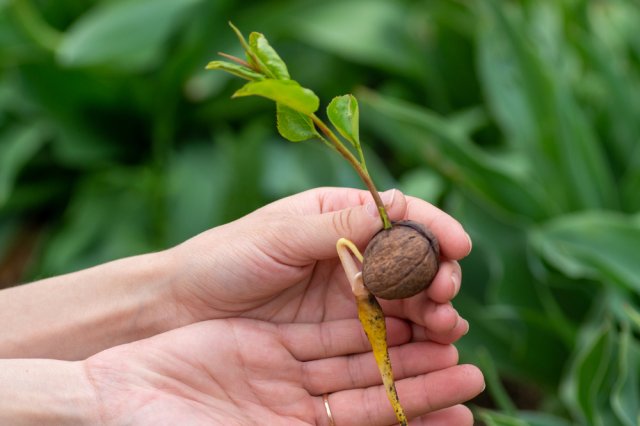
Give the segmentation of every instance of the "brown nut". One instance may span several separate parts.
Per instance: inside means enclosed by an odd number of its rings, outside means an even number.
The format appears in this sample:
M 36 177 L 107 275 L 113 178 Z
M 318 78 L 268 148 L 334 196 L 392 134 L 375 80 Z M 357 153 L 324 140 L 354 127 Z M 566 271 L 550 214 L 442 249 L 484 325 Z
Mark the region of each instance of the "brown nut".
M 413 296 L 428 287 L 438 271 L 439 265 L 439 244 L 433 233 L 421 224 L 411 221 L 393 222 L 392 228 L 380 231 L 374 236 L 365 250 L 363 264 L 363 280 L 365 285 L 374 295 L 383 299 L 398 299 Z

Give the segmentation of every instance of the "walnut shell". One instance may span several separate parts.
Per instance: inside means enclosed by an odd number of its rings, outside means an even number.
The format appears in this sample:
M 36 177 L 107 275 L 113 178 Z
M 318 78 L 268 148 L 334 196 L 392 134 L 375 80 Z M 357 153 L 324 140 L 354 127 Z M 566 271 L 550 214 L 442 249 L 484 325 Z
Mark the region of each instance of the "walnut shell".
M 364 253 L 363 270 L 363 280 L 365 285 L 374 295 L 383 299 L 398 299 L 413 296 L 428 287 L 438 271 L 440 254 L 438 241 L 431 231 L 419 223 L 411 221 L 394 222 L 391 229 L 381 230 L 371 240 Z

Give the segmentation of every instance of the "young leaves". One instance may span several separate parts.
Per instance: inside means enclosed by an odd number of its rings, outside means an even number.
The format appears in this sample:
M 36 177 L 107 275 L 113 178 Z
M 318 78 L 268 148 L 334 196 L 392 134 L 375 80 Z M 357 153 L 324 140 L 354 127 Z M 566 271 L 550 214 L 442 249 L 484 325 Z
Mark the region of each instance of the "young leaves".
M 232 98 L 255 95 L 264 97 L 287 106 L 292 109 L 301 113 L 309 115 L 317 111 L 319 104 L 319 98 L 310 90 L 302 87 L 295 80 L 283 80 L 266 79 L 258 81 L 253 81 L 248 83 L 233 94 Z
M 292 142 L 300 142 L 319 136 L 310 117 L 286 106 L 280 103 L 277 103 L 277 128 L 281 136 Z
M 359 135 L 359 113 L 357 100 L 353 95 L 347 94 L 333 99 L 327 108 L 327 114 L 329 119 L 334 126 L 343 137 L 352 143 L 354 147 L 360 146 Z
M 336 97 L 328 107 L 327 113 L 331 122 L 342 137 L 350 142 L 357 152 L 357 157 L 329 127 L 314 114 L 319 108 L 319 99 L 313 92 L 291 79 L 285 63 L 267 41 L 263 34 L 256 32 L 251 32 L 248 42 L 237 28 L 230 23 L 246 53 L 247 61 L 225 54 L 220 54 L 233 62 L 217 61 L 210 62 L 206 69 L 220 69 L 250 81 L 234 93 L 232 97 L 261 96 L 275 101 L 277 106 L 277 127 L 280 134 L 286 139 L 293 142 L 303 141 L 316 137 L 336 151 L 352 166 L 370 191 L 377 206 L 385 230 L 391 226 L 383 203 L 368 172 L 359 139 L 358 121 L 359 117 L 357 100 L 351 95 Z
M 327 108 L 327 115 L 332 124 L 343 137 L 349 141 L 356 150 L 359 158 L 360 164 L 365 171 L 367 169 L 359 138 L 359 110 L 356 98 L 350 94 L 335 97 L 331 102 Z
M 206 69 L 211 70 L 219 69 L 242 78 L 252 81 L 257 80 L 261 80 L 265 78 L 265 76 L 251 69 L 241 65 L 224 61 L 212 61 L 207 64 Z
M 286 80 L 290 79 L 287 66 L 277 53 L 270 45 L 264 35 L 256 32 L 251 32 L 249 40 L 249 45 L 256 58 L 259 60 L 259 65 L 262 71 L 271 78 Z
M 295 81 L 291 79 L 286 65 L 277 53 L 271 46 L 263 34 L 256 32 L 251 32 L 248 43 L 239 29 L 230 23 L 230 25 L 236 34 L 247 56 L 247 61 L 224 54 L 221 55 L 235 62 L 213 61 L 207 65 L 206 69 L 219 69 L 251 81 L 234 93 L 233 97 L 260 96 L 270 99 L 288 109 L 279 108 L 278 125 L 281 134 L 291 141 L 291 137 L 296 141 L 308 139 L 308 137 L 301 139 L 304 133 L 308 133 L 308 129 L 301 133 L 302 128 L 308 128 L 307 124 L 312 120 L 292 114 L 289 109 L 307 116 L 313 114 L 319 108 L 319 98 L 310 90 L 302 87 Z M 294 126 L 291 130 L 287 128 L 290 122 Z M 313 131 L 315 136 L 315 131 L 311 125 Z

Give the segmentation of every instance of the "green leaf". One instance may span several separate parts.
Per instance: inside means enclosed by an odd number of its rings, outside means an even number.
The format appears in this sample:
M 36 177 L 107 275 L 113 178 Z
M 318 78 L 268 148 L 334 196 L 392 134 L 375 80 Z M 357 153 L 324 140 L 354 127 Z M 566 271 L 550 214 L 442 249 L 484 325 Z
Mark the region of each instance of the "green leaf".
M 319 98 L 310 90 L 302 87 L 296 81 L 290 80 L 281 80 L 265 79 L 265 80 L 250 82 L 234 93 L 232 98 L 256 95 L 264 97 L 287 106 L 296 111 L 306 114 L 311 114 L 318 110 L 319 104 Z
M 525 412 L 521 411 L 513 415 L 503 413 L 484 409 L 479 411 L 479 418 L 485 422 L 487 426 L 570 426 L 570 423 L 562 419 L 549 414 L 538 412 Z
M 89 176 L 79 182 L 76 190 L 65 213 L 64 223 L 48 238 L 44 248 L 39 273 L 45 275 L 57 275 L 71 271 L 85 268 L 119 258 L 156 250 L 158 246 L 154 245 L 158 238 L 158 231 L 150 226 L 150 212 L 159 210 L 153 199 L 154 177 L 147 167 L 134 168 L 112 167 L 103 172 Z
M 312 120 L 309 116 L 292 109 L 280 103 L 277 103 L 277 127 L 280 134 L 286 139 L 292 142 L 301 142 L 318 136 L 318 134 Z
M 639 377 L 640 354 L 636 340 L 635 342 L 628 323 L 622 327 L 619 343 L 619 349 L 618 372 L 611 397 L 611 404 L 618 419 L 624 426 L 636 426 L 640 418 L 640 393 L 638 377 Z
M 640 263 L 636 252 L 640 246 L 640 219 L 636 216 L 598 212 L 586 212 L 561 217 L 545 225 L 532 233 L 532 242 L 539 255 L 567 275 L 576 278 L 596 279 L 604 283 L 614 283 L 624 289 L 640 293 Z
M 175 245 L 205 230 L 222 222 L 223 210 L 219 207 L 227 203 L 227 192 L 240 171 L 231 164 L 228 152 L 223 152 L 218 145 L 211 143 L 203 143 L 192 141 L 172 155 L 167 166 L 165 207 L 167 216 L 167 225 L 166 229 L 168 245 Z
M 258 80 L 262 80 L 266 77 L 261 74 L 256 72 L 251 69 L 241 65 L 228 62 L 224 61 L 212 61 L 207 64 L 206 69 L 209 70 L 221 70 L 245 79 L 252 81 Z
M 400 178 L 398 184 L 400 190 L 405 194 L 425 200 L 438 200 L 445 192 L 445 184 L 444 179 L 433 171 L 426 168 L 417 168 L 404 173 Z
M 4 134 L 0 136 L 0 208 L 6 203 L 11 194 L 16 179 L 21 169 L 39 150 L 46 141 L 45 132 L 42 126 L 34 125 L 24 125 Z
M 400 3 L 383 0 L 352 0 L 346 1 L 311 2 L 292 11 L 291 29 L 298 38 L 313 46 L 349 60 L 380 67 L 384 69 L 403 72 L 407 74 L 419 75 L 421 58 L 419 59 L 405 38 L 411 11 L 416 9 L 406 7 Z
M 359 112 L 357 100 L 353 95 L 348 94 L 341 96 L 335 97 L 327 107 L 327 115 L 329 119 L 341 135 L 351 142 L 355 146 L 360 146 L 359 133 Z
M 252 51 L 260 61 L 261 68 L 266 75 L 276 79 L 286 80 L 290 79 L 287 67 L 285 63 L 271 46 L 263 34 L 256 32 L 252 32 L 249 37 L 249 45 Z
M 491 426 L 529 426 L 526 422 L 520 419 L 509 414 L 486 410 L 481 410 L 479 416 L 481 420 L 485 422 L 486 425 Z
M 456 124 L 455 120 L 449 120 L 421 107 L 388 97 L 383 97 L 371 92 L 363 91 L 360 97 L 367 109 L 367 113 L 363 115 L 369 125 L 385 138 L 392 148 L 409 157 L 422 160 L 464 189 L 470 191 L 481 200 L 500 212 L 523 217 L 527 220 L 544 218 L 549 216 L 554 205 L 544 202 L 544 194 L 535 183 L 529 182 L 523 170 L 518 169 L 515 160 L 504 161 L 495 155 L 490 155 L 478 148 Z
M 535 30 L 529 19 L 524 17 L 524 13 L 508 13 L 502 2 L 492 0 L 479 3 L 478 52 L 480 72 L 490 105 L 501 128 L 514 148 L 521 152 L 531 164 L 530 169 L 535 171 L 528 180 L 542 185 L 554 204 L 561 206 L 564 212 L 587 208 L 612 208 L 618 205 L 618 190 L 603 147 L 599 142 L 593 121 L 570 90 L 571 86 L 566 75 L 556 62 L 547 59 L 540 47 L 547 44 L 536 40 L 530 40 Z M 554 44 L 563 48 L 565 40 L 554 40 Z M 560 56 L 565 57 L 570 55 L 561 50 Z
M 610 395 L 610 375 L 615 364 L 616 332 L 610 320 L 600 315 L 594 315 L 589 323 L 584 326 L 576 344 L 576 354 L 561 389 L 562 396 L 576 417 L 580 419 L 579 424 L 602 425 L 612 424 L 605 420 L 610 414 L 607 402 Z
M 193 11 L 193 7 L 203 0 L 187 0 L 183 1 L 165 0 L 125 0 L 116 2 L 103 2 L 80 17 L 65 34 L 57 52 L 59 60 L 64 64 L 74 66 L 107 65 L 125 69 L 140 69 L 155 64 L 167 47 L 166 40 L 188 14 Z

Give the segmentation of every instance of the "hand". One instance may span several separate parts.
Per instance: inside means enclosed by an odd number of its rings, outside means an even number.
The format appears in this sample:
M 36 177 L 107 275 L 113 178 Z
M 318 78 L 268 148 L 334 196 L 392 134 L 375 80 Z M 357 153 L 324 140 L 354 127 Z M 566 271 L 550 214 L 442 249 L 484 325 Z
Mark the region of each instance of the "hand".
M 382 226 L 368 191 L 340 188 L 323 188 L 305 192 L 273 203 L 239 220 L 203 233 L 164 253 L 178 266 L 174 274 L 173 293 L 182 313 L 182 324 L 208 319 L 240 316 L 279 322 L 316 322 L 356 317 L 356 310 L 350 288 L 336 254 L 335 243 L 341 237 L 346 237 L 362 248 Z M 468 331 L 468 323 L 462 319 L 449 303 L 459 290 L 461 273 L 457 260 L 467 255 L 471 248 L 470 240 L 460 224 L 444 212 L 421 200 L 405 196 L 396 190 L 383 194 L 391 220 L 409 219 L 421 222 L 430 227 L 440 242 L 442 258 L 441 268 L 433 283 L 425 292 L 408 299 L 381 302 L 384 310 L 389 315 L 408 319 L 415 324 L 414 338 L 452 343 Z
M 109 349 L 84 361 L 84 367 L 100 405 L 99 413 L 104 424 L 156 425 L 160 424 L 291 425 L 327 425 L 328 421 L 321 395 L 326 392 L 336 425 L 386 425 L 395 423 L 395 417 L 380 381 L 376 365 L 358 321 L 354 319 L 308 324 L 276 324 L 246 319 L 228 319 L 197 323 L 143 340 Z M 389 318 L 390 354 L 398 379 L 397 386 L 401 400 L 413 425 L 473 425 L 470 410 L 459 404 L 477 395 L 483 388 L 482 375 L 474 366 L 456 364 L 458 359 L 455 347 L 431 342 L 411 342 L 411 329 L 405 321 Z
M 338 260 L 335 244 L 341 236 L 352 240 L 362 249 L 381 226 L 368 192 L 352 189 L 325 188 L 313 190 L 275 202 L 239 220 L 210 230 L 170 250 L 121 259 L 87 269 L 0 291 L 0 322 L 4 325 L 0 338 L 0 358 L 52 358 L 72 360 L 83 359 L 106 348 L 140 339 L 202 320 L 240 316 L 277 322 L 317 322 L 356 317 L 355 302 L 344 272 Z M 392 191 L 385 194 L 391 220 L 410 219 L 427 224 L 440 240 L 442 259 L 441 268 L 432 285 L 425 291 L 409 299 L 381 302 L 387 315 L 407 319 L 413 324 L 412 339 L 452 343 L 467 331 L 468 325 L 451 306 L 450 301 L 459 290 L 461 274 L 456 260 L 470 252 L 470 242 L 462 227 L 452 218 L 426 202 Z

